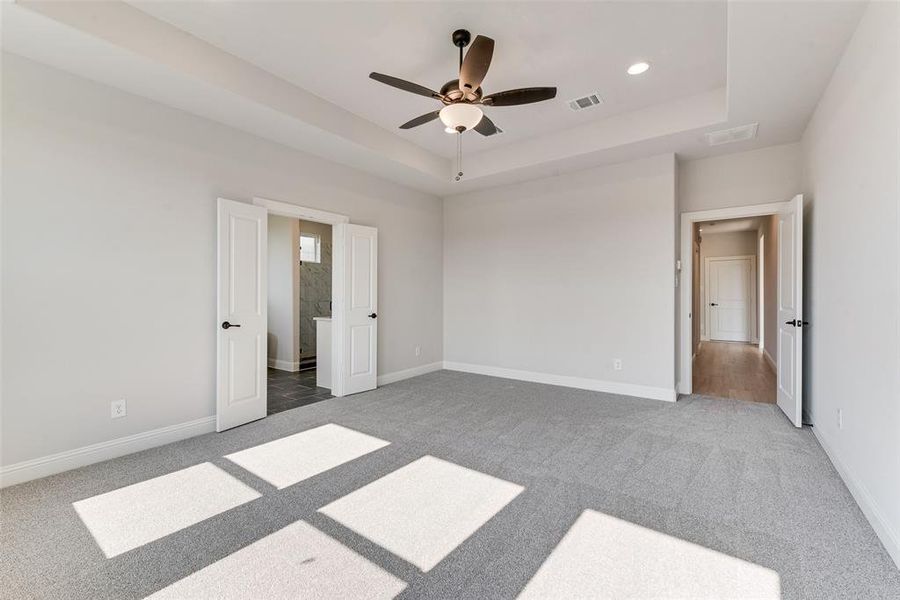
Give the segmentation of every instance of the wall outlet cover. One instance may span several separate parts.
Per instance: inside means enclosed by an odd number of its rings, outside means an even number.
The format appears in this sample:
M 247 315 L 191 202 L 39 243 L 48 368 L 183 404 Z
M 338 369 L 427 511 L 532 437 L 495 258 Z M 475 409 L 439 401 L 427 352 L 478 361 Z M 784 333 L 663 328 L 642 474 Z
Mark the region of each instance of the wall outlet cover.
M 125 398 L 119 400 L 111 401 L 110 406 L 111 417 L 112 419 L 124 417 L 127 415 L 127 407 Z

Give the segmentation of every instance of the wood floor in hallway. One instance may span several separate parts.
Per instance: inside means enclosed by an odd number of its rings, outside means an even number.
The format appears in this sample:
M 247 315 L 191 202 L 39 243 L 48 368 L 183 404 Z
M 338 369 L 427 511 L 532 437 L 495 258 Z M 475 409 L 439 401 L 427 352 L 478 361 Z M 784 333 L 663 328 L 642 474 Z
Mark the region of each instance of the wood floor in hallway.
M 776 403 L 776 378 L 774 370 L 757 346 L 743 343 L 705 341 L 700 346 L 693 365 L 693 393 L 698 394 L 765 403 Z

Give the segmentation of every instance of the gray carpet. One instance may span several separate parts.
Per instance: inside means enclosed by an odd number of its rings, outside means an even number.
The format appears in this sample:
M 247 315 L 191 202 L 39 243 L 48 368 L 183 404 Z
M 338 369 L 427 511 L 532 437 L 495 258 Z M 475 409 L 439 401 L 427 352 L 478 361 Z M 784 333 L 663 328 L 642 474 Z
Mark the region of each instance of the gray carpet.
M 900 575 L 809 429 L 795 430 L 773 405 L 689 396 L 675 404 L 443 371 L 350 397 L 330 399 L 277 414 L 222 434 L 210 434 L 2 490 L 0 593 L 4 598 L 143 598 L 301 519 L 407 584 L 399 598 L 516 598 L 579 516 L 588 508 L 779 572 L 782 598 L 900 598 Z M 524 490 L 427 573 L 316 510 L 427 455 L 520 485 Z M 209 461 L 254 489 L 261 497 L 107 560 L 73 509 L 73 502 Z M 223 458 L 227 454 L 331 422 L 391 442 L 386 446 L 281 490 Z

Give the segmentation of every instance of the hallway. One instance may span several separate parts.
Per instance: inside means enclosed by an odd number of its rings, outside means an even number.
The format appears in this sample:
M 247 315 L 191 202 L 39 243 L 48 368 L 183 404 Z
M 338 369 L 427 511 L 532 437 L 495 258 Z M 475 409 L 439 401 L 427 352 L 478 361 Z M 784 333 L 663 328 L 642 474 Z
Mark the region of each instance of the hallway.
M 768 363 L 761 350 L 756 346 L 744 343 L 706 341 L 701 344 L 694 361 L 693 374 L 693 394 L 775 404 L 776 400 L 776 376 L 773 367 Z

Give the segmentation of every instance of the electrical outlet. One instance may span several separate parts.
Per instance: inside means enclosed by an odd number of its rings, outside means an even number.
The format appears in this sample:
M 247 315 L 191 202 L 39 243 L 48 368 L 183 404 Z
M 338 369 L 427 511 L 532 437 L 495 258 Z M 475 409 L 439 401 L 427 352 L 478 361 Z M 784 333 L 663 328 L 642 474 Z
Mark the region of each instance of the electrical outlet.
M 421 348 L 420 346 L 416 346 L 414 350 L 416 358 L 417 357 L 421 355 Z
M 613 360 L 613 366 L 614 370 L 621 371 L 623 367 L 621 359 L 617 358 Z
M 838 409 L 837 412 L 837 424 L 839 429 L 843 429 L 843 420 L 842 409 Z
M 111 401 L 110 404 L 111 418 L 118 418 L 125 417 L 127 413 L 126 399 L 118 399 L 120 400 Z

